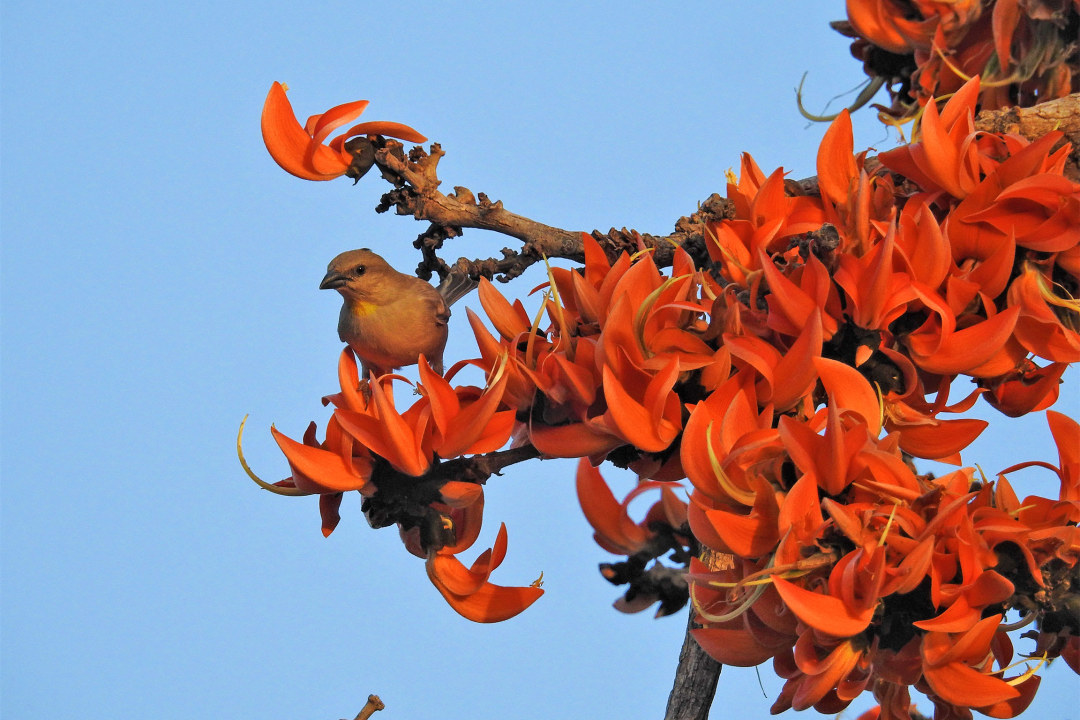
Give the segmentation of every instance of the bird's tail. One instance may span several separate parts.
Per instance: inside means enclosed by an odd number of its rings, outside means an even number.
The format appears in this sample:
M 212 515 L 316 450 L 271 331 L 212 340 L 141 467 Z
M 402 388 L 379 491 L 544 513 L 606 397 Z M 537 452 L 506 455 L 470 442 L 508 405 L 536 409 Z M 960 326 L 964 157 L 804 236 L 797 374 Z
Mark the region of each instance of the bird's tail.
M 461 268 L 455 266 L 436 288 L 448 306 L 452 305 L 477 287 L 480 283 L 473 279 Z

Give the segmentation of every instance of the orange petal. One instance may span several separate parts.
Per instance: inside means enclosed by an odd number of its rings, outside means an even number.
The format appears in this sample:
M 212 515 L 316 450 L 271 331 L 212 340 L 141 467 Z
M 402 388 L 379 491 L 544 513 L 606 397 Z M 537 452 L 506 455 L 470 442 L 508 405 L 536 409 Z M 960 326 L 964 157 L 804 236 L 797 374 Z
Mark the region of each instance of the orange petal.
M 963 663 L 951 662 L 939 667 L 923 667 L 923 675 L 934 694 L 946 702 L 961 707 L 979 707 L 992 706 L 1019 697 L 1021 693 L 1001 679 L 981 672 Z
M 938 332 L 926 334 L 917 331 L 908 336 L 908 344 L 912 352 L 912 358 L 919 367 L 928 372 L 945 375 L 964 373 L 986 363 L 1004 347 L 1015 327 L 1020 307 L 1011 307 L 990 318 L 964 329 L 945 334 Z
M 361 100 L 335 106 L 324 113 L 309 118 L 305 130 L 316 143 L 323 143 L 332 131 L 356 118 L 363 113 L 370 102 Z
M 514 341 L 522 334 L 530 331 L 531 324 L 527 314 L 519 303 L 513 305 L 485 278 L 481 278 L 478 288 L 479 298 L 486 314 L 502 337 L 507 340 Z
M 548 426 L 534 422 L 529 428 L 530 441 L 542 455 L 549 457 L 582 458 L 603 455 L 626 443 L 623 439 L 614 435 L 595 423 L 587 422 L 580 422 L 556 426 Z
M 936 617 L 925 620 L 913 622 L 914 626 L 927 631 L 940 632 L 964 632 L 971 629 L 979 620 L 981 614 L 979 610 L 973 609 L 963 596 L 958 596 L 948 608 Z
M 321 529 L 324 537 L 329 537 L 340 521 L 339 507 L 343 498 L 343 493 L 325 493 L 319 495 L 319 506 L 322 525 Z
M 649 452 L 660 452 L 667 449 L 680 431 L 680 405 L 678 397 L 672 390 L 679 373 L 679 365 L 677 360 L 650 380 L 646 388 L 643 403 L 634 398 L 607 364 L 603 369 L 603 382 L 608 411 L 604 416 L 610 418 L 622 437 L 639 449 Z
M 272 427 L 271 433 L 294 471 L 325 488 L 335 491 L 359 490 L 367 484 L 368 478 L 359 475 L 352 463 L 348 463 L 337 453 L 299 443 L 289 438 Z M 306 483 L 297 482 L 297 488 Z
M 451 480 L 444 483 L 439 489 L 442 502 L 454 508 L 464 508 L 472 505 L 483 495 L 483 487 L 477 483 Z
M 760 645 L 751 633 L 743 629 L 701 628 L 690 631 L 696 642 L 714 659 L 723 664 L 742 667 L 752 667 L 758 665 L 772 657 L 775 650 Z
M 956 419 L 952 420 L 936 420 L 931 423 L 899 427 L 900 447 L 906 452 L 917 457 L 933 460 L 939 460 L 953 455 L 968 447 L 988 425 L 986 421 L 975 419 Z
M 842 362 L 822 357 L 814 357 L 812 361 L 830 398 L 830 405 L 834 405 L 840 410 L 851 411 L 861 416 L 871 437 L 877 437 L 881 430 L 881 409 L 877 394 L 872 386 L 858 370 Z
M 377 381 L 371 384 L 374 404 L 378 410 L 378 417 L 366 414 L 340 409 L 335 412 L 335 416 L 344 430 L 373 452 L 384 458 L 399 471 L 415 477 L 423 475 L 431 464 L 431 454 L 425 450 L 416 430 L 398 413 L 382 388 L 382 383 Z M 429 431 L 426 426 L 418 430 L 422 433 Z
M 845 108 L 831 123 L 820 144 L 817 157 L 818 184 L 822 194 L 829 202 L 838 205 L 846 204 L 852 180 L 859 176 L 853 155 L 853 137 L 849 111 Z
M 340 137 L 345 138 L 361 135 L 379 135 L 397 138 L 416 143 L 424 143 L 427 138 L 409 126 L 399 123 L 387 121 L 373 121 L 354 125 Z
M 505 444 L 509 437 L 515 422 L 515 413 L 511 411 L 497 413 L 505 389 L 507 377 L 504 373 L 496 383 L 485 390 L 478 399 L 468 404 L 453 417 L 453 421 L 442 432 L 442 439 L 435 449 L 442 458 L 450 458 L 458 455 L 493 451 Z
M 474 593 L 467 595 L 455 595 L 438 584 L 434 583 L 452 609 L 467 619 L 479 623 L 492 623 L 504 621 L 520 614 L 544 594 L 544 590 L 538 587 L 506 587 L 487 583 Z
M 635 552 L 644 544 L 647 538 L 645 531 L 638 525 L 626 521 L 624 508 L 615 499 L 610 489 L 598 470 L 587 459 L 583 458 L 579 461 L 576 477 L 576 486 L 579 502 L 587 520 L 594 529 L 609 545 L 616 546 L 627 555 Z
M 1041 677 L 1037 675 L 1032 675 L 1020 683 L 1012 685 L 1020 693 L 1019 697 L 1009 699 L 993 704 L 977 707 L 978 712 L 993 718 L 1013 718 L 1025 711 L 1032 702 L 1041 682 Z
M 836 637 L 847 637 L 855 635 L 866 629 L 873 617 L 874 606 L 860 609 L 850 608 L 838 597 L 812 592 L 774 575 L 773 583 L 785 604 L 799 619 L 815 629 Z
M 365 411 L 368 403 L 364 396 L 359 389 L 360 385 L 358 369 L 355 356 L 351 348 L 346 346 L 339 357 L 338 372 L 338 379 L 342 392 L 343 406 L 350 410 L 361 412 Z
M 823 337 L 820 311 L 815 309 L 799 337 L 777 363 L 774 375 L 772 400 L 776 413 L 783 412 L 791 408 L 805 395 L 812 390 L 817 374 L 812 360 L 821 354 Z
M 261 126 L 264 143 L 272 158 L 287 172 L 303 179 L 314 180 L 329 180 L 344 174 L 349 164 L 329 148 L 314 141 L 297 120 L 283 87 L 280 83 L 274 81 L 265 101 L 261 117 Z

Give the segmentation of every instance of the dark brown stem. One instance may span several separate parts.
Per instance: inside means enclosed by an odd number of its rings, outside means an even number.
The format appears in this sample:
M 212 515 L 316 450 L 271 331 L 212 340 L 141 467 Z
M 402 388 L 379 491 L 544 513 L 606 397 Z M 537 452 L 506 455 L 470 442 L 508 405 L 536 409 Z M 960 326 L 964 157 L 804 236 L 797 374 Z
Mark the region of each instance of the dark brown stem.
M 680 655 L 673 688 L 668 699 L 665 720 L 706 720 L 713 700 L 722 666 L 701 648 L 693 637 L 691 631 L 701 626 L 694 622 L 695 612 L 692 604 L 689 610 L 687 629 Z M 703 547 L 699 558 L 711 570 L 731 569 L 734 565 L 734 556 L 727 554 L 719 553 Z
M 690 631 L 698 627 L 693 621 L 694 611 L 690 608 L 687 629 L 680 655 L 673 688 L 669 696 L 664 720 L 707 720 L 721 672 L 722 665 L 705 653 L 692 636 Z

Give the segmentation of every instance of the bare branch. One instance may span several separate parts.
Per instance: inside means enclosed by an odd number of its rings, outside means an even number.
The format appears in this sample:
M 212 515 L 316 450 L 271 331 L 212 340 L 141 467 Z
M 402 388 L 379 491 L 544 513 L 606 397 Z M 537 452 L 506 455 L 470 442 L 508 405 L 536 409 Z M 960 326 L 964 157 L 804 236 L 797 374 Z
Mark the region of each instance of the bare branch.
M 431 223 L 413 243 L 424 255 L 416 274 L 426 279 L 436 272 L 442 279 L 453 273 L 477 280 L 482 276 L 507 282 L 544 257 L 583 261 L 582 233 L 550 226 L 507 210 L 500 201 L 493 201 L 484 193 L 457 186 L 449 196 L 439 191 L 438 162 L 445 153 L 439 144 L 432 144 L 428 152 L 417 146 L 406 155 L 400 143 L 388 138 L 370 136 L 351 140 L 346 146 L 356 157 L 351 177 L 359 177 L 372 162 L 394 189 L 385 194 L 376 209 L 380 212 L 390 210 Z M 590 232 L 613 260 L 619 253 L 653 249 L 655 261 L 660 268 L 671 264 L 675 248 L 682 247 L 702 265 L 708 261 L 705 240 L 705 223 L 734 216 L 732 204 L 715 193 L 700 204 L 696 211 L 677 220 L 672 233 L 660 237 L 624 228 Z M 1080 93 L 1030 107 L 981 112 L 976 120 L 976 128 L 986 131 L 1015 132 L 1031 140 L 1058 129 L 1073 146 L 1065 176 L 1080 183 Z M 463 228 L 490 230 L 517 239 L 521 248 L 501 248 L 501 256 L 476 259 L 461 258 L 451 265 L 436 255 L 446 240 L 461 235 Z M 788 180 L 785 185 L 789 195 L 817 195 L 816 176 L 798 180 Z M 869 171 L 877 167 L 875 158 L 866 160 Z
M 375 712 L 385 709 L 385 705 L 377 695 L 373 694 L 369 696 L 365 705 L 356 717 L 355 720 L 367 720 Z

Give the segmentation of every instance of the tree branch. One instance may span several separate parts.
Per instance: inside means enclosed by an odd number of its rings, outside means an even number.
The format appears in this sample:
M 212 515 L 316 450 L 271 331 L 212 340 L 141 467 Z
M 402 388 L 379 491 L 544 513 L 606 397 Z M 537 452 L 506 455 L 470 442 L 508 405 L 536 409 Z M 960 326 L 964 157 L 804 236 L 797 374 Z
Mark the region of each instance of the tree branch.
M 707 720 L 713 700 L 722 666 L 701 648 L 693 637 L 691 631 L 701 626 L 695 623 L 695 609 L 691 604 L 684 641 L 680 654 L 673 687 L 668 699 L 665 720 Z M 733 556 L 715 552 L 707 548 L 702 548 L 701 560 L 712 570 L 728 569 L 734 566 Z
M 452 273 L 478 280 L 481 276 L 506 282 L 544 258 L 564 258 L 581 262 L 584 254 L 581 233 L 547 225 L 505 209 L 501 201 L 493 201 L 486 195 L 458 186 L 449 196 L 439 191 L 438 162 L 445 153 L 437 142 L 427 152 L 416 146 L 406 156 L 400 143 L 391 139 L 373 136 L 351 139 L 345 147 L 355 154 L 358 171 L 349 174 L 357 178 L 373 162 L 394 189 L 384 195 L 376 209 L 380 213 L 393 208 L 397 214 L 428 221 L 431 225 L 413 243 L 425 256 L 416 273 L 427 279 L 435 272 L 443 279 Z M 714 193 L 694 212 L 677 220 L 671 234 L 658 236 L 626 229 L 590 232 L 612 260 L 622 252 L 652 249 L 658 267 L 670 266 L 676 246 L 684 248 L 700 265 L 708 262 L 705 240 L 705 223 L 734 216 L 733 205 L 726 199 Z M 1032 107 L 981 112 L 976 119 L 977 130 L 1016 133 L 1032 140 L 1058 129 L 1073 146 L 1065 171 L 1067 178 L 1080 183 L 1080 92 Z M 463 228 L 490 230 L 520 240 L 520 249 L 502 248 L 500 257 L 476 259 L 461 258 L 451 265 L 437 256 L 445 240 L 460 235 Z M 817 195 L 817 177 L 799 180 L 788 180 L 785 185 L 789 195 Z M 870 170 L 877 164 L 874 158 L 867 159 Z

